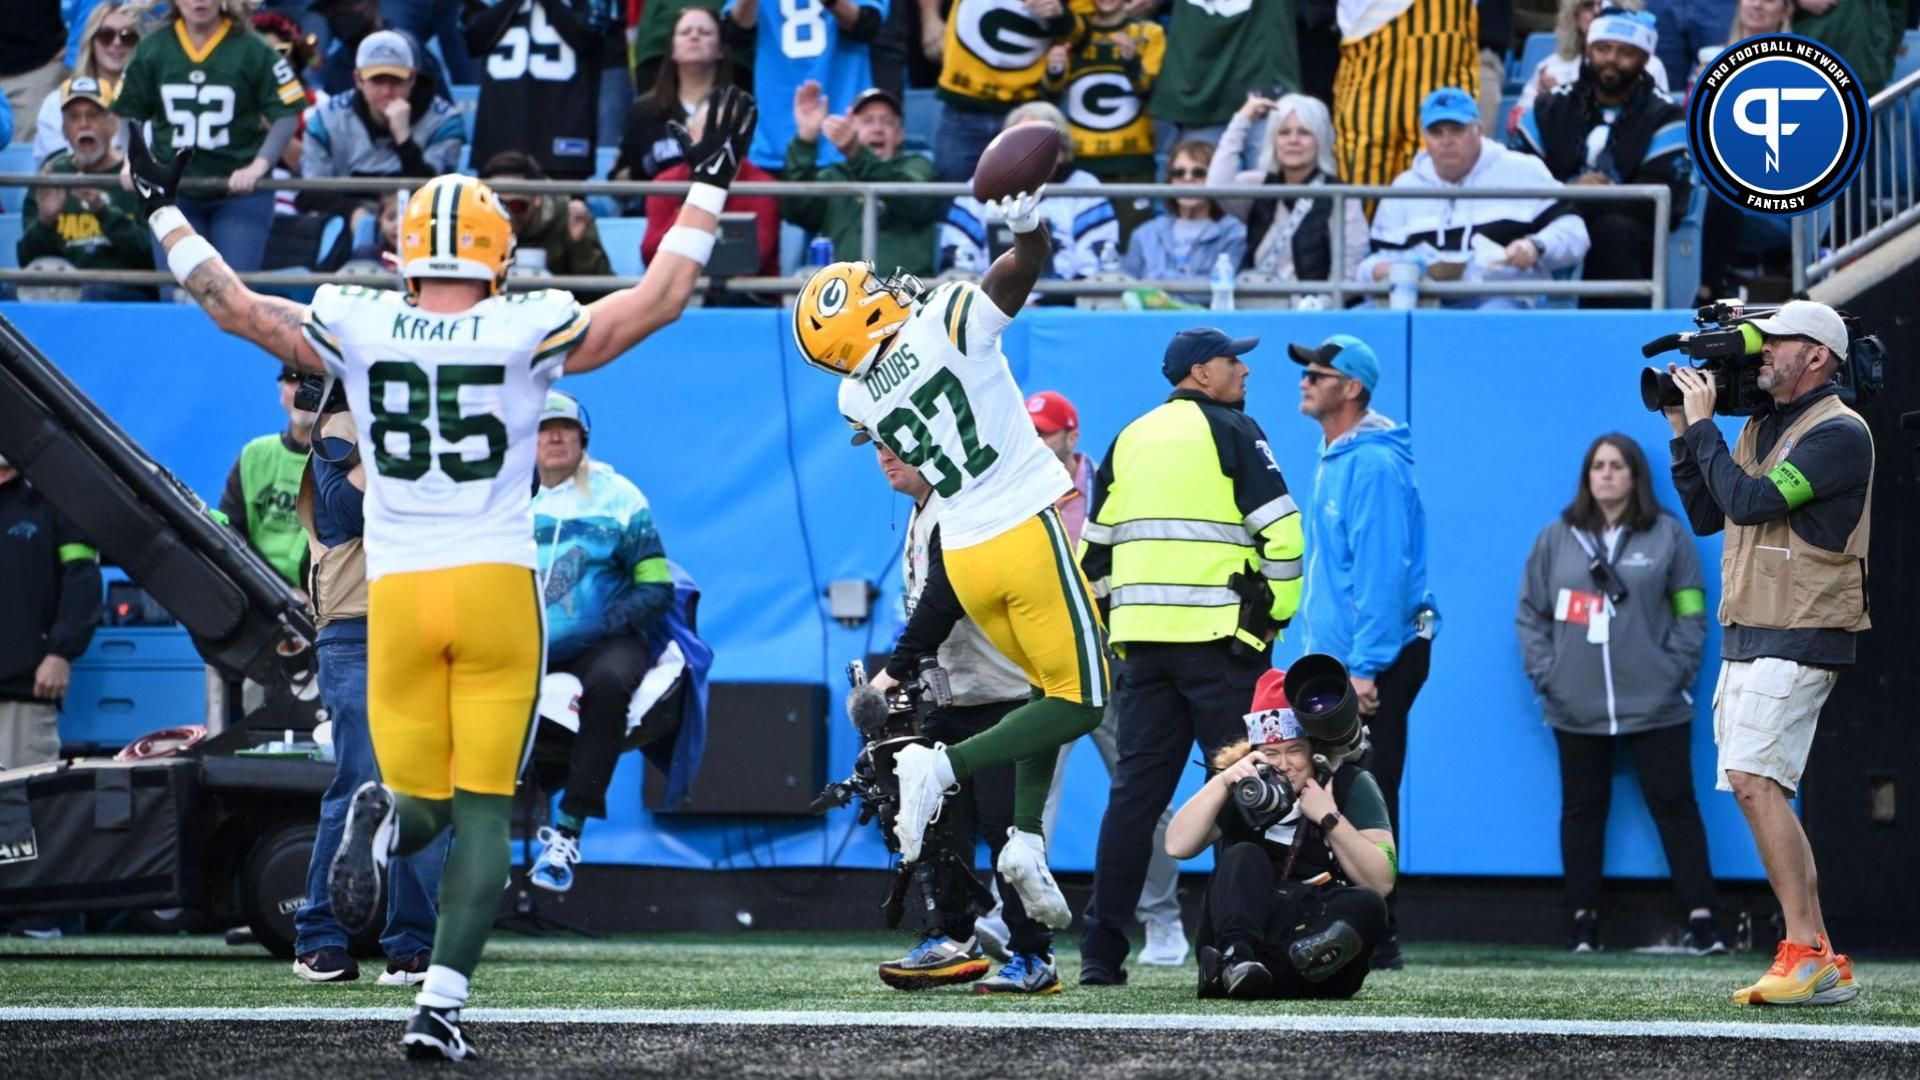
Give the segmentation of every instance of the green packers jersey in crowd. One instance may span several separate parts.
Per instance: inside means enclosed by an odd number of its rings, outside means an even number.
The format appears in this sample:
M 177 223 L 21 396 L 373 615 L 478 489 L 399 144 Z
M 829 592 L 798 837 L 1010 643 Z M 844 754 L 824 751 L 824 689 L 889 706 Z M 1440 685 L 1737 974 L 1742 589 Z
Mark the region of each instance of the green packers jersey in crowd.
M 1268 91 L 1277 85 L 1296 92 L 1300 87 L 1295 0 L 1175 0 L 1166 38 L 1167 52 L 1160 78 L 1153 93 L 1150 111 L 1154 119 L 1192 126 L 1226 123 L 1251 90 Z
M 284 116 L 296 116 L 306 106 L 305 92 L 289 63 L 260 36 L 225 19 L 203 49 L 192 48 L 183 23 L 177 20 L 143 38 L 126 72 L 113 111 L 134 121 L 153 120 L 152 143 L 156 156 L 164 160 L 178 147 L 192 146 L 197 151 L 186 172 L 191 177 L 224 177 L 250 163 L 261 147 L 268 125 Z

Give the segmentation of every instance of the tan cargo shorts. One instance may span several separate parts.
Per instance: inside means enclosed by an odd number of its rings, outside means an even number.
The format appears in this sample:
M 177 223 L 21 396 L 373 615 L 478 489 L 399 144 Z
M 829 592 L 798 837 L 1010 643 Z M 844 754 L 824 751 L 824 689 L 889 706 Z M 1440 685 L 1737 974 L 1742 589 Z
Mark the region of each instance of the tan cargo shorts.
M 1722 661 L 1714 696 L 1717 790 L 1732 791 L 1726 772 L 1736 770 L 1771 779 L 1795 793 L 1807 761 L 1821 708 L 1837 680 L 1837 672 L 1778 658 L 1764 657 L 1749 661 Z

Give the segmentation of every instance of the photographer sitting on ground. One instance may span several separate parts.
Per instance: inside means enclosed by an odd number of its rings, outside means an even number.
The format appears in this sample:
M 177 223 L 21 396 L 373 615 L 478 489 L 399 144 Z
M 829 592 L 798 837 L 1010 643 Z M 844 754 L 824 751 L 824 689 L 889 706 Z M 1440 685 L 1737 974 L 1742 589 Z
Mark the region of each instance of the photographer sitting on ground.
M 1284 695 L 1285 672 L 1270 670 L 1259 679 L 1246 720 L 1249 741 L 1222 748 L 1213 759 L 1214 776 L 1178 810 L 1166 829 L 1167 853 L 1186 860 L 1223 838 L 1197 938 L 1201 997 L 1268 998 L 1350 998 L 1362 987 L 1373 949 L 1387 931 L 1386 895 L 1394 886 L 1397 856 L 1384 800 L 1371 774 L 1350 761 L 1328 771 Z M 1234 786 L 1259 775 L 1286 794 L 1263 812 L 1241 806 Z

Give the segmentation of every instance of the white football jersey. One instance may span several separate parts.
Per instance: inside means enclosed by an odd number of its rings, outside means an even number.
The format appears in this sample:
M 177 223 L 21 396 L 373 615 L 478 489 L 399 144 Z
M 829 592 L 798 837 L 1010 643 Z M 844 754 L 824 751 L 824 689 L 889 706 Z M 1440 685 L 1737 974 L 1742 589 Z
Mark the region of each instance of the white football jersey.
M 302 324 L 304 335 L 346 389 L 347 401 L 361 436 L 361 456 L 367 467 L 364 545 L 369 577 L 495 562 L 537 568 L 531 504 L 539 414 L 568 354 L 585 339 L 590 315 L 568 292 L 553 290 L 493 296 L 456 315 L 420 310 L 395 290 L 329 285 L 319 288 Z
M 1073 487 L 1069 473 L 1038 436 L 1000 346 L 1001 333 L 1011 321 L 975 284 L 951 281 L 935 288 L 914 303 L 912 315 L 864 378 L 846 380 L 839 391 L 840 411 L 918 469 L 944 502 L 940 517 L 944 548 L 955 549 L 979 544 L 1042 512 Z

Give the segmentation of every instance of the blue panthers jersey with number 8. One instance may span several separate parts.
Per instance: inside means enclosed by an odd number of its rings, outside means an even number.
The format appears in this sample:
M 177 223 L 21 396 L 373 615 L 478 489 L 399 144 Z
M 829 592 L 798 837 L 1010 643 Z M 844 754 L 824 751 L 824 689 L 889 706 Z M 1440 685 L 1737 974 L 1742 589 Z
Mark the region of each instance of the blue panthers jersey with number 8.
M 858 94 L 874 85 L 868 44 L 843 36 L 833 13 L 815 0 L 758 0 L 753 92 L 761 108 L 749 156 L 758 165 L 776 171 L 784 168 L 786 149 L 796 134 L 791 108 L 796 90 L 809 79 L 820 83 L 833 115 L 844 115 Z M 824 137 L 820 138 L 818 163 L 822 167 L 844 160 L 837 148 Z M 875 9 L 884 21 L 889 11 L 889 0 L 847 0 L 856 6 Z M 731 11 L 735 0 L 727 0 L 725 11 Z
M 319 288 L 302 325 L 303 334 L 344 388 L 360 436 L 362 460 L 368 465 L 364 531 L 369 581 L 385 575 L 495 562 L 537 569 L 530 490 L 539 414 L 568 354 L 585 339 L 590 316 L 567 292 L 553 290 L 491 297 L 458 314 L 426 313 L 394 290 L 330 285 Z

